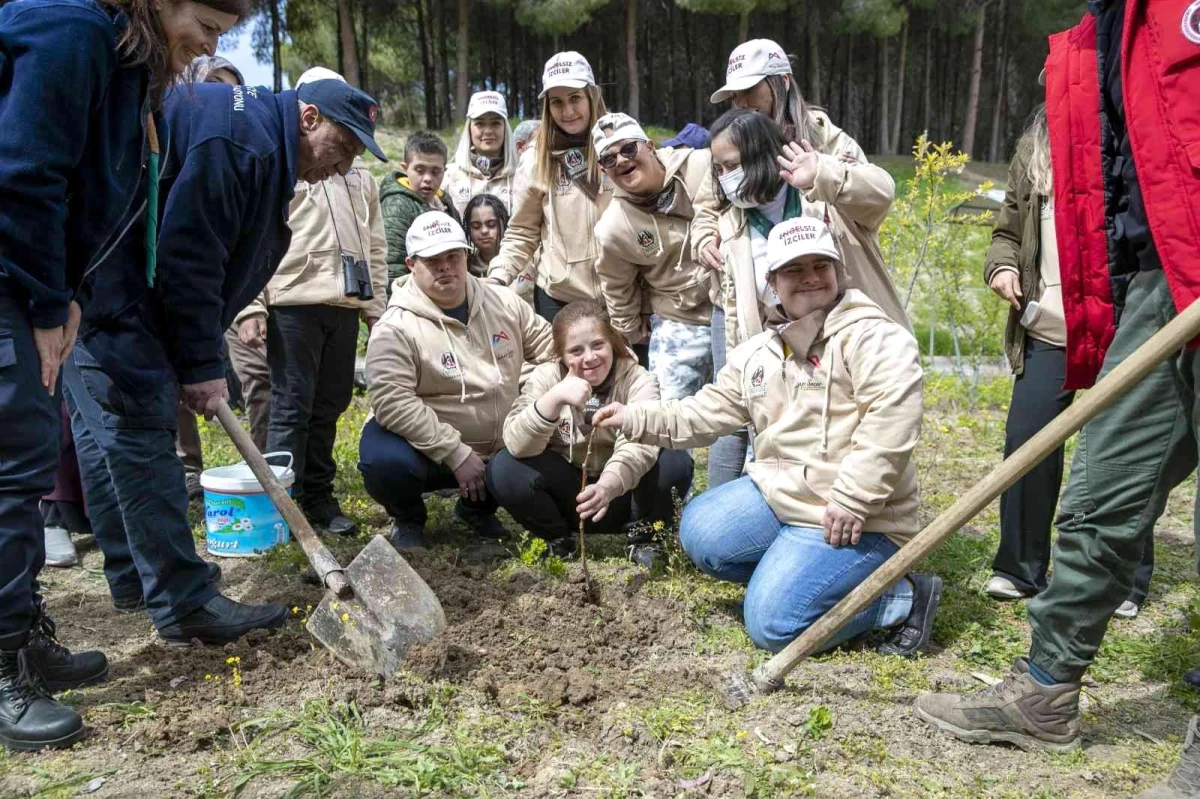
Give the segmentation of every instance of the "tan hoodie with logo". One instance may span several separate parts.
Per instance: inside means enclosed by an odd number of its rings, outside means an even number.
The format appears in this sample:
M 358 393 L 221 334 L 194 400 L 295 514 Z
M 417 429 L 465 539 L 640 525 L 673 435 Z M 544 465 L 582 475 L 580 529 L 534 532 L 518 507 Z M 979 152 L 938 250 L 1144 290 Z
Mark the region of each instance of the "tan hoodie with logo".
M 812 143 L 821 155 L 814 186 L 802 196 L 802 214 L 824 219 L 836 240 L 851 286 L 865 293 L 901 326 L 912 330 L 903 306 L 886 268 L 877 235 L 894 199 L 895 185 L 887 171 L 870 163 L 858 143 L 830 121 L 827 115 L 818 111 L 812 113 L 824 137 Z M 767 309 L 759 302 L 748 222 L 744 210 L 730 204 L 722 211 L 718 209 L 714 198 L 697 209 L 693 232 L 694 252 L 698 254 L 719 233 L 725 262 L 721 273 L 712 277 L 720 287 L 713 294 L 726 313 L 727 344 L 730 349 L 762 332 Z M 845 163 L 843 156 L 853 159 L 855 163 Z
M 602 292 L 596 269 L 599 249 L 594 232 L 597 222 L 611 200 L 613 188 L 607 177 L 602 177 L 595 201 L 581 188 L 561 172 L 554 186 L 546 187 L 537 184 L 534 178 L 539 157 L 538 152 L 528 151 L 521 159 L 514 187 L 513 212 L 499 252 L 489 266 L 488 276 L 511 286 L 532 263 L 537 286 L 557 301 L 565 303 L 588 299 L 601 300 Z
M 579 412 L 566 406 L 557 420 L 546 420 L 535 407 L 535 403 L 567 375 L 567 369 L 558 360 L 538 366 L 532 373 L 504 424 L 504 443 L 509 452 L 517 458 L 533 457 L 549 449 L 561 455 L 577 467 L 581 467 L 588 448 L 588 432 L 594 436 L 586 471 L 591 479 L 607 472 L 620 481 L 623 494 L 635 488 L 657 460 L 660 448 L 631 442 L 619 431 L 589 428 L 583 425 Z M 655 377 L 630 357 L 615 360 L 612 389 L 606 401 L 624 403 L 658 400 L 661 396 Z
M 386 236 L 383 225 L 378 185 L 364 169 L 354 168 L 343 178 L 337 176 L 314 185 L 299 180 L 289 207 L 288 223 L 293 235 L 288 251 L 263 292 L 236 317 L 236 324 L 253 315 L 267 315 L 269 306 L 327 305 L 360 310 L 363 318 L 379 318 L 385 310 L 388 268 Z M 368 301 L 346 296 L 341 256 L 342 251 L 367 260 L 374 298 Z
M 554 357 L 551 326 L 533 312 L 532 307 L 509 290 L 468 277 L 469 316 L 467 326 L 446 315 L 418 286 L 410 275 L 397 280 L 387 310 L 374 329 L 368 343 L 366 361 L 369 400 L 373 417 L 386 429 L 402 437 L 430 459 L 456 469 L 473 451 L 486 458 L 503 447 L 503 423 L 518 395 L 521 375 L 526 362 L 542 363 Z
M 912 455 L 921 429 L 923 376 L 916 339 L 861 292 L 852 288 L 832 310 L 805 358 L 785 357 L 784 340 L 771 328 L 732 350 L 716 381 L 691 397 L 671 401 L 633 404 L 627 407 L 623 432 L 632 440 L 678 449 L 709 445 L 718 438 L 752 423 L 757 434 L 754 440 L 755 459 L 746 470 L 779 520 L 788 525 L 821 527 L 826 505 L 831 501 L 863 520 L 865 531 L 885 534 L 900 546 L 920 530 L 918 488 Z
M 514 183 L 518 167 L 518 157 L 510 128 L 505 124 L 504 159 L 503 166 L 489 177 L 475 165 L 470 140 L 470 120 L 466 119 L 453 160 L 447 164 L 441 188 L 446 198 L 453 204 L 466 224 L 465 211 L 468 202 L 475 196 L 487 193 L 498 197 L 511 214 Z
M 643 307 L 643 285 L 652 312 L 665 319 L 691 325 L 710 325 L 712 308 L 709 296 L 709 273 L 694 261 L 691 244 L 692 215 L 699 204 L 711 205 L 712 181 L 711 154 L 706 150 L 664 148 L 655 151 L 666 172 L 666 181 L 677 181 L 677 202 L 691 205 L 687 217 L 654 213 L 634 203 L 628 194 L 618 189 L 595 229 L 601 253 L 596 266 L 613 326 L 634 341 L 638 335 Z

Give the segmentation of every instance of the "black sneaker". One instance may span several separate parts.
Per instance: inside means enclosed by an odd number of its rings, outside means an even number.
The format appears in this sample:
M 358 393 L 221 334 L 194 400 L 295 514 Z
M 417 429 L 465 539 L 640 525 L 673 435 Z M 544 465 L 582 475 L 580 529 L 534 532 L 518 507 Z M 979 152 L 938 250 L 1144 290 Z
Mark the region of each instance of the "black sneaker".
M 453 516 L 465 525 L 481 538 L 495 540 L 506 540 L 511 537 L 509 533 L 493 512 L 489 513 L 473 509 L 469 507 L 460 500 L 454 505 Z
M 90 651 L 74 654 L 57 640 L 55 622 L 43 612 L 35 623 L 28 643 L 24 651 L 30 667 L 35 670 L 49 692 L 53 693 L 99 683 L 106 679 L 108 672 L 108 660 L 102 652 Z
M 195 639 L 206 645 L 222 645 L 236 640 L 246 633 L 256 629 L 272 629 L 282 625 L 287 615 L 287 609 L 281 604 L 250 605 L 237 602 L 218 594 L 177 622 L 159 630 L 159 636 L 172 646 L 190 646 Z
M 398 552 L 402 553 L 426 550 L 428 546 L 424 533 L 424 525 L 413 522 L 394 521 L 388 540 Z
M 82 737 L 85 731 L 81 716 L 70 708 L 54 700 L 49 694 L 31 663 L 26 648 L 14 650 L 0 650 L 0 743 L 12 750 L 34 751 L 49 747 L 58 748 L 69 746 Z
M 328 496 L 303 505 L 303 509 L 312 524 L 327 531 L 328 533 L 340 536 L 348 536 L 356 534 L 358 530 L 357 523 L 345 516 L 336 498 L 332 496 Z
M 114 596 L 112 600 L 115 612 L 123 614 L 130 614 L 145 610 L 146 606 L 144 598 L 140 595 L 135 597 L 121 598 Z
M 880 654 L 912 657 L 927 646 L 931 634 L 933 623 L 942 593 L 943 585 L 940 576 L 912 573 L 907 578 L 913 583 L 914 589 L 911 612 L 907 618 L 876 650 Z
M 546 555 L 556 556 L 562 559 L 569 559 L 577 557 L 578 547 L 578 538 L 574 536 L 566 536 L 546 541 L 547 547 Z

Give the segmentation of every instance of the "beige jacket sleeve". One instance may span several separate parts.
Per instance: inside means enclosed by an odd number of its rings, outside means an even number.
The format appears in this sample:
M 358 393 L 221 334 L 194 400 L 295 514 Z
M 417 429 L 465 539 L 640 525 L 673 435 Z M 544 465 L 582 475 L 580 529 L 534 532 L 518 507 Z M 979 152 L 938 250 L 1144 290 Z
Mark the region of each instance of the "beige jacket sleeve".
M 805 197 L 812 202 L 824 202 L 835 206 L 842 215 L 871 231 L 878 231 L 889 211 L 895 195 L 895 183 L 886 170 L 863 160 L 854 164 L 847 163 L 832 155 L 819 154 L 817 175 L 812 188 L 805 192 Z
M 619 233 L 615 230 L 619 223 L 615 216 L 622 214 L 617 200 L 609 205 L 596 230 L 597 239 L 600 249 L 600 255 L 596 262 L 596 270 L 601 282 L 603 296 L 614 328 L 633 341 L 639 334 L 643 300 L 638 278 L 638 265 L 624 258 L 618 240 Z
M 622 432 L 630 440 L 672 449 L 682 449 L 707 446 L 719 438 L 743 427 L 751 420 L 741 392 L 742 367 L 731 354 L 726 366 L 719 372 L 716 382 L 706 386 L 693 396 L 680 399 L 656 402 L 641 402 L 627 406 Z
M 512 284 L 523 269 L 530 264 L 540 244 L 544 222 L 543 203 L 547 196 L 533 181 L 533 169 L 536 160 L 532 157 L 522 160 L 513 188 L 513 211 L 498 253 L 489 265 L 488 277 L 499 280 L 506 285 Z
M 544 452 L 557 428 L 557 420 L 547 420 L 536 410 L 535 403 L 559 382 L 559 368 L 557 364 L 544 364 L 534 369 L 504 422 L 503 441 L 510 454 L 517 458 L 533 457 Z
M 556 356 L 554 349 L 552 325 L 535 312 L 530 304 L 522 300 L 513 303 L 517 310 L 518 317 L 523 333 L 523 355 L 527 363 L 540 364 L 553 360 Z
M 240 312 L 236 316 L 233 324 L 234 330 L 247 319 L 253 316 L 260 315 L 265 317 L 269 315 L 266 303 L 266 288 L 257 297 Z
M 736 279 L 726 259 L 721 276 L 723 291 L 723 298 L 725 315 L 726 354 L 727 358 L 737 346 L 738 320 Z M 728 258 L 729 247 L 722 245 L 722 253 Z
M 708 174 L 701 182 L 693 199 L 692 244 L 692 259 L 698 262 L 700 254 L 708 244 L 716 239 L 719 233 L 718 224 L 720 214 L 711 168 Z
M 435 412 L 415 394 L 418 381 L 418 360 L 413 343 L 406 335 L 391 324 L 376 326 L 369 340 L 366 358 L 369 403 L 376 419 L 384 428 L 401 437 L 432 460 L 456 468 L 470 453 L 469 447 L 462 443 L 461 436 L 453 427 L 440 421 Z
M 851 438 L 851 450 L 844 458 L 830 493 L 831 500 L 863 520 L 881 514 L 908 465 L 920 434 L 923 409 L 923 376 L 917 344 L 914 338 L 898 329 L 896 324 L 882 320 L 857 334 L 857 339 L 842 350 L 850 352 L 848 364 L 856 403 L 861 410 L 861 419 Z
M 623 494 L 633 490 L 654 465 L 657 460 L 660 450 L 657 446 L 635 443 L 622 432 L 618 432 L 612 454 L 601 472 L 610 474 L 620 482 Z M 627 403 L 652 405 L 657 403 L 660 397 L 658 382 L 651 372 L 639 370 L 628 390 Z
M 363 180 L 366 186 L 368 207 L 370 239 L 369 246 L 369 266 L 374 299 L 364 306 L 361 313 L 363 318 L 380 318 L 386 309 L 388 268 L 387 263 L 387 240 L 383 222 L 378 183 L 366 175 Z

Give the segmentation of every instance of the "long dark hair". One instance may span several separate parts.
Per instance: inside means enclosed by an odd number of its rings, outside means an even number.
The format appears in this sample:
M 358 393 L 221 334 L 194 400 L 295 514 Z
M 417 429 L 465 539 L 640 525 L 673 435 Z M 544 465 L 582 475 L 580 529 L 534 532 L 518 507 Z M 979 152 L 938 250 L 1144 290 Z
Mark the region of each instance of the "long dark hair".
M 728 136 L 731 144 L 738 150 L 745 176 L 740 193 L 742 197 L 758 204 L 768 203 L 778 195 L 784 184 L 780 176 L 776 157 L 782 153 L 786 140 L 780 126 L 768 117 L 755 110 L 734 108 L 722 114 L 710 128 L 710 146 L 720 136 Z M 714 161 L 713 170 L 713 185 L 723 208 L 729 201 L 721 191 Z
M 171 65 L 166 36 L 153 0 L 98 0 L 104 6 L 124 13 L 129 19 L 117 42 L 119 55 L 124 66 L 145 66 L 149 72 L 149 93 L 152 106 L 156 108 L 161 102 L 163 94 L 174 82 L 176 77 Z M 234 15 L 241 19 L 251 12 L 251 0 L 197 0 L 203 4 L 221 12 Z M 170 4 L 174 0 L 164 0 Z
M 469 241 L 471 241 L 471 224 L 472 214 L 475 209 L 485 206 L 492 209 L 499 224 L 498 243 L 502 240 L 507 229 L 509 221 L 509 213 L 507 209 L 499 198 L 489 193 L 482 193 L 471 198 L 465 208 L 462 217 L 462 225 Z

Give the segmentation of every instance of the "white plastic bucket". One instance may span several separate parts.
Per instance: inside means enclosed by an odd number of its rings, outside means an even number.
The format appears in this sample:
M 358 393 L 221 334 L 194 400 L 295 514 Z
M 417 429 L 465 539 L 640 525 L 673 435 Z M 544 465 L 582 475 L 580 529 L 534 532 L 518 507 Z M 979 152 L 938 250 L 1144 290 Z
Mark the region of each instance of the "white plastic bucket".
M 243 462 L 239 464 L 205 470 L 201 475 L 206 519 L 206 548 L 209 553 L 223 557 L 255 557 L 273 546 L 290 541 L 290 531 L 286 523 L 248 465 Z M 290 496 L 295 477 L 292 467 L 292 454 L 286 452 L 266 453 L 265 458 L 286 458 L 286 465 L 270 465 L 273 471 Z

